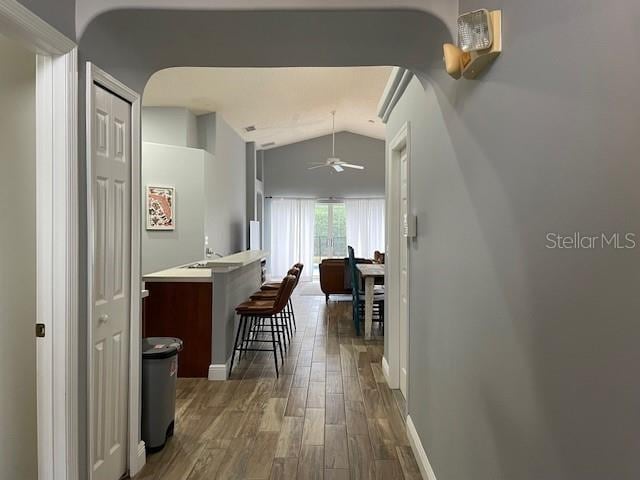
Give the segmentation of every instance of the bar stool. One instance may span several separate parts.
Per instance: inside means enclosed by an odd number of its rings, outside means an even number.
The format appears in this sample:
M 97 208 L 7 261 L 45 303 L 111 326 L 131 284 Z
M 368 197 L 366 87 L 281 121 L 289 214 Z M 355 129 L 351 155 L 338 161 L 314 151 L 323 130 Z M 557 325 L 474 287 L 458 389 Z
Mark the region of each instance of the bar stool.
M 270 282 L 262 285 L 261 290 L 264 291 L 275 291 L 279 288 L 280 282 Z M 288 310 L 290 314 L 290 318 L 293 323 L 294 330 L 297 330 L 296 319 L 291 298 L 288 303 Z M 297 268 L 299 271 L 297 275 L 297 280 L 294 289 L 297 288 L 298 283 L 301 277 L 304 266 L 305 265 L 301 263 L 297 263 L 292 266 L 289 272 L 292 270 Z
M 258 301 L 248 301 L 236 306 L 236 312 L 240 317 L 233 350 L 230 368 L 230 373 L 232 370 L 236 352 L 240 355 L 244 352 L 251 351 L 269 351 L 273 352 L 276 371 L 276 375 L 279 376 L 277 355 L 278 348 L 283 362 L 282 343 L 280 336 L 280 331 L 277 325 L 288 302 L 296 282 L 296 277 L 288 274 L 283 280 L 274 300 Z M 272 349 L 262 349 L 253 347 L 254 342 L 271 343 Z M 257 338 L 262 334 L 270 334 L 271 339 L 263 339 Z
M 276 296 L 278 289 L 273 287 L 281 285 L 278 283 L 272 283 L 267 285 L 263 285 L 262 290 L 251 295 L 250 299 L 260 301 L 273 299 Z M 292 332 L 297 329 L 291 296 L 284 311 L 285 317 L 288 323 L 287 328 Z M 288 275 L 292 275 L 296 277 L 296 282 L 294 286 L 294 291 L 299 282 L 302 270 L 298 265 L 302 268 L 302 264 L 296 264 L 288 271 Z M 289 332 L 289 339 L 291 335 Z

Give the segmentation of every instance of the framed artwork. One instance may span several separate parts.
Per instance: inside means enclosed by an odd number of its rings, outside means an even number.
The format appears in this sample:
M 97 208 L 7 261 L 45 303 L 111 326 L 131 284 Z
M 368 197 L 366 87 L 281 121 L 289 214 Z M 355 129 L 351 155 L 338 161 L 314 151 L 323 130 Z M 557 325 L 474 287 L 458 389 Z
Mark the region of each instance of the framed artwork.
M 147 186 L 146 193 L 146 208 L 147 212 L 146 227 L 147 230 L 175 230 L 175 187 L 169 186 Z

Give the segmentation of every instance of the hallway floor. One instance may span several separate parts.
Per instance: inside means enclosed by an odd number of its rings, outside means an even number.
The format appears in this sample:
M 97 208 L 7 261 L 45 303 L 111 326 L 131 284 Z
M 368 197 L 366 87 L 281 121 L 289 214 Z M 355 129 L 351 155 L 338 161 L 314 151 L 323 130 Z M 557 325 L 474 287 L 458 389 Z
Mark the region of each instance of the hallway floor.
M 147 465 L 134 480 L 259 479 L 421 479 L 420 474 L 405 432 L 405 427 L 394 392 L 388 388 L 382 374 L 381 363 L 383 348 L 382 337 L 366 343 L 355 334 L 351 320 L 351 302 L 330 302 L 326 307 L 322 296 L 294 296 L 297 325 L 297 332 L 291 343 L 280 377 L 276 379 L 271 353 L 261 352 L 242 360 L 228 381 L 212 382 L 205 379 L 179 379 L 178 386 L 176 432 L 162 451 L 147 458 Z

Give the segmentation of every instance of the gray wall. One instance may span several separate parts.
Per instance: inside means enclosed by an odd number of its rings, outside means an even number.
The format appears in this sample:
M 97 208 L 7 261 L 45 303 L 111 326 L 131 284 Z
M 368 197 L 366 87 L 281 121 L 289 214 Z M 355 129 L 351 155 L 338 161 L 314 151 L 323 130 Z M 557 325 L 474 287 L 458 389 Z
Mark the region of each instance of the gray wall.
M 247 142 L 246 145 L 246 240 L 246 248 L 250 248 L 251 244 L 250 227 L 250 221 L 254 220 L 260 222 L 260 248 L 263 248 L 264 238 L 264 196 L 263 192 L 264 188 L 263 181 L 263 150 L 256 151 L 256 147 L 255 142 Z
M 331 153 L 332 140 L 330 135 L 320 137 L 264 151 L 264 188 L 266 196 L 338 197 L 383 196 L 385 191 L 385 145 L 384 141 L 348 132 L 338 132 L 336 136 L 336 155 L 346 162 L 366 166 L 364 171 L 347 169 L 341 174 L 327 168 L 308 170 L 311 162 L 324 162 Z
M 76 40 L 76 30 L 75 26 L 76 14 L 76 0 L 19 0 L 20 3 L 72 40 Z
M 0 417 L 3 423 L 0 432 L 0 477 L 16 479 L 37 480 L 37 453 L 36 368 L 36 344 L 33 327 L 36 322 L 36 208 L 35 55 L 0 36 L 0 169 L 0 214 L 2 221 L 0 232 L 0 360 Z
M 216 365 L 224 364 L 229 361 L 233 351 L 234 338 L 240 318 L 235 314 L 235 307 L 244 301 L 261 287 L 261 267 L 260 262 L 255 262 L 227 273 L 213 273 L 213 294 L 216 299 L 213 306 L 213 316 L 214 320 L 212 336 L 212 363 Z
M 218 10 L 230 10 L 234 8 L 252 9 L 267 11 L 271 9 L 280 8 L 285 3 L 290 10 L 309 10 L 320 11 L 327 8 L 326 2 L 322 0 L 291 0 L 284 2 L 277 0 L 248 0 L 239 5 L 233 0 L 219 0 L 215 2 L 208 0 L 182 0 L 179 5 L 186 10 L 203 8 L 214 12 Z M 368 2 L 364 4 L 368 6 L 379 5 L 379 8 L 416 9 L 443 17 L 453 19 L 457 11 L 457 0 L 394 0 L 386 5 L 382 2 Z M 77 15 L 77 29 L 80 34 L 89 27 L 92 19 L 105 12 L 123 7 L 123 0 L 82 0 L 78 2 Z M 135 6 L 149 10 L 175 8 L 176 3 L 172 0 L 135 0 Z M 362 0 L 341 0 L 340 9 L 359 9 L 363 8 Z M 373 33 L 379 35 L 380 30 L 374 29 Z M 48 0 L 31 0 L 43 2 Z M 271 38 L 259 36 L 255 38 Z M 351 29 L 356 30 L 352 24 Z
M 246 187 L 245 178 L 245 165 L 246 151 L 245 142 L 224 120 L 221 115 L 210 113 L 198 117 L 199 142 L 208 151 L 212 153 L 205 163 L 205 233 L 209 238 L 209 247 L 220 254 L 225 255 L 245 250 Z
M 418 237 L 411 247 L 411 294 L 409 411 L 439 480 L 495 480 L 634 479 L 640 477 L 637 447 L 640 437 L 640 383 L 634 366 L 640 364 L 640 295 L 640 249 L 553 250 L 545 248 L 547 232 L 595 234 L 602 232 L 640 232 L 640 169 L 638 165 L 640 105 L 636 79 L 640 73 L 640 56 L 615 55 L 621 45 L 638 45 L 640 34 L 633 21 L 640 16 L 640 3 L 629 1 L 607 4 L 595 1 L 462 0 L 461 12 L 485 6 L 504 9 L 504 52 L 489 71 L 477 81 L 452 81 L 437 68 L 424 86 L 415 78 L 388 122 L 388 138 L 392 138 L 405 120 L 411 121 L 411 203 L 418 216 Z
M 196 117 L 196 121 L 199 146 L 213 155 L 215 155 L 216 127 L 216 113 L 210 113 Z
M 246 187 L 245 170 L 246 157 L 245 142 L 224 120 L 220 115 L 209 114 L 215 121 L 215 153 L 205 165 L 206 214 L 205 233 L 209 238 L 209 246 L 223 255 L 245 250 Z
M 143 170 L 152 173 L 169 185 L 181 184 L 177 202 L 179 219 L 174 233 L 162 232 L 147 232 L 142 234 L 150 239 L 155 247 L 143 254 L 143 272 L 157 271 L 159 266 L 168 267 L 204 259 L 204 237 L 208 236 L 208 247 L 222 254 L 233 253 L 245 249 L 245 143 L 229 126 L 220 115 L 213 113 L 196 116 L 186 108 L 160 107 L 144 107 L 143 112 L 143 139 L 148 142 L 177 145 L 183 148 L 146 144 L 143 153 Z M 162 251 L 171 253 L 153 258 Z M 184 148 L 197 145 L 198 149 Z M 171 164 L 172 153 L 175 160 Z
M 246 245 L 249 246 L 250 240 L 250 230 L 249 221 L 258 220 L 256 216 L 256 186 L 257 164 L 257 155 L 255 142 L 246 142 L 246 165 L 245 169 L 246 187 L 245 197 L 246 199 L 246 217 L 247 221 L 246 228 Z
M 187 108 L 177 107 L 144 107 L 142 111 L 142 135 L 143 141 L 148 142 L 196 148 L 201 148 L 199 140 L 199 135 L 196 116 Z
M 204 191 L 204 173 L 205 163 L 212 160 L 211 155 L 202 150 L 176 146 L 150 143 L 143 143 L 142 196 L 143 222 L 146 222 L 146 189 L 147 185 L 172 186 L 176 187 L 176 228 L 172 231 L 148 231 L 143 224 L 142 239 L 142 273 L 145 274 L 176 266 L 198 261 L 204 259 L 204 220 L 205 216 Z

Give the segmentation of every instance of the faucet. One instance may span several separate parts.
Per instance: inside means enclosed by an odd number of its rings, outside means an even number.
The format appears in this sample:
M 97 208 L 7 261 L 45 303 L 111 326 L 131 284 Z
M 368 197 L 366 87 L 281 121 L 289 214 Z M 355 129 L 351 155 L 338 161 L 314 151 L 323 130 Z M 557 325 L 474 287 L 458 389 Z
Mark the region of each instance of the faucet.
M 215 251 L 212 248 L 208 247 L 207 247 L 205 251 L 207 258 L 210 258 L 211 256 L 215 256 L 219 258 L 223 258 L 225 256 Z

